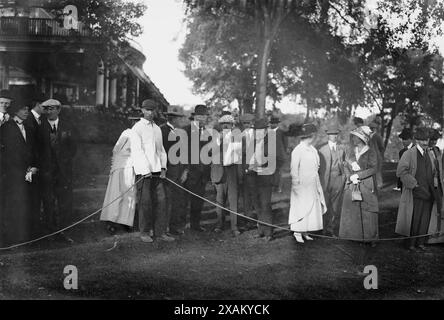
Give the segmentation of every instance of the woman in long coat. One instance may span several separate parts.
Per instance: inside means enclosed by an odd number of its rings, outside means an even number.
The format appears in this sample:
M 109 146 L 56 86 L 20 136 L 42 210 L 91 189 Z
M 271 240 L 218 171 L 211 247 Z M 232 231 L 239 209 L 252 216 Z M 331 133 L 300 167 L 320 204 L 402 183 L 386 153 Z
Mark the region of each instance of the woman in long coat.
M 326 206 L 323 192 L 318 173 L 320 162 L 319 156 L 317 151 L 311 144 L 317 128 L 312 124 L 307 124 L 302 127 L 300 143 L 295 147 L 291 154 L 291 175 L 292 183 L 290 203 L 289 221 L 290 229 L 294 232 L 294 236 L 297 242 L 303 243 L 305 237 L 305 240 L 313 240 L 306 233 L 310 231 L 315 231 L 322 230 L 323 226 L 322 215 L 326 213 Z
M 365 241 L 375 240 L 379 238 L 378 223 L 378 215 L 379 209 L 376 185 L 377 161 L 377 156 L 376 151 L 369 147 L 368 143 L 370 138 L 369 134 L 370 130 L 365 125 L 356 129 L 351 132 L 351 145 L 346 154 L 346 160 L 344 164 L 344 168 L 347 179 L 344 192 L 340 222 L 339 235 L 340 238 L 348 238 Z M 362 194 L 362 201 L 357 201 L 352 195 L 354 191 Z
M 113 154 L 109 180 L 106 192 L 103 206 L 107 206 L 101 212 L 100 220 L 119 224 L 131 227 L 133 226 L 135 213 L 137 192 L 137 188 L 134 184 L 136 180 L 136 175 L 145 175 L 149 173 L 147 160 L 142 150 L 140 137 L 131 129 L 126 129 L 121 134 L 113 150 Z M 129 118 L 137 121 L 140 117 L 133 116 Z M 108 230 L 115 231 L 114 227 L 110 225 Z M 122 196 L 119 200 L 115 201 L 114 200 Z M 112 201 L 115 202 L 108 206 Z

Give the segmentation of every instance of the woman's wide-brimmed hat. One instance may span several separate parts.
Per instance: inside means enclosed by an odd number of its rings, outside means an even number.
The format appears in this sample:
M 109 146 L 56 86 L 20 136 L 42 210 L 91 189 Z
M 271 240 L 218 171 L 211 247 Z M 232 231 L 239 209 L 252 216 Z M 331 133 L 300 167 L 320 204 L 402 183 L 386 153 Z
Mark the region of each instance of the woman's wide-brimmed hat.
M 289 125 L 288 130 L 285 134 L 286 136 L 295 137 L 300 136 L 302 131 L 302 124 L 293 123 Z
M 367 126 L 362 126 L 353 130 L 350 134 L 356 136 L 366 144 L 368 144 L 370 139 L 370 128 Z
M 312 123 L 307 123 L 309 124 L 304 124 L 301 129 L 300 137 L 303 138 L 307 138 L 313 136 L 316 132 L 317 134 L 317 129 L 316 125 Z

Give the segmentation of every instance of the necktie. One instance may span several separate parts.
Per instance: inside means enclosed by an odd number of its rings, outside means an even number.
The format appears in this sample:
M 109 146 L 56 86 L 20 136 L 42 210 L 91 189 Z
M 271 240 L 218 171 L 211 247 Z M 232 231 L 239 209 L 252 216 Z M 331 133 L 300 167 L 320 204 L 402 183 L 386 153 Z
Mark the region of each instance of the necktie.
M 55 123 L 54 123 L 51 129 L 51 133 L 55 133 L 54 134 L 58 131 L 57 130 Z
M 22 122 L 16 121 L 17 124 L 22 134 L 25 141 L 26 141 L 26 132 L 24 126 Z

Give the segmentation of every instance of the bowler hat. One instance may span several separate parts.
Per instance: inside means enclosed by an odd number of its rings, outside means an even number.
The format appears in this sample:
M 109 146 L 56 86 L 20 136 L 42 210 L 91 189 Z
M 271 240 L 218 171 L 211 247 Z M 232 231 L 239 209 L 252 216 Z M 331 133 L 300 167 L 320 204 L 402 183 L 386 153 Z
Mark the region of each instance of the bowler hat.
M 31 107 L 31 100 L 25 97 L 20 97 L 20 95 L 17 99 L 13 99 L 11 103 L 11 105 L 8 110 L 8 112 L 10 115 L 14 115 L 20 110 L 26 107 L 29 108 Z
M 434 129 L 430 129 L 429 136 L 430 134 L 429 139 L 432 140 L 436 140 L 440 139 L 441 136 L 438 130 Z
M 278 117 L 274 116 L 272 116 L 270 120 L 271 125 L 272 124 L 276 124 L 280 122 L 280 119 Z
M 295 137 L 300 135 L 302 131 L 302 124 L 292 123 L 291 125 L 290 123 L 288 130 L 285 134 L 288 136 L 290 136 Z
M 13 99 L 9 91 L 10 90 L 5 89 L 1 89 L 3 90 L 0 90 L 0 98 L 10 99 L 11 100 Z
M 46 96 L 40 91 L 33 92 L 31 99 L 33 102 L 42 103 L 47 100 Z
M 257 129 L 264 129 L 268 127 L 268 120 L 266 118 L 262 118 L 260 119 L 256 119 L 254 122 L 254 128 Z
M 403 140 L 408 140 L 413 138 L 413 136 L 412 132 L 410 128 L 404 128 L 400 134 L 399 133 L 398 137 Z
M 335 124 L 329 124 L 327 127 L 326 134 L 328 135 L 339 134 L 340 132 L 340 131 L 339 127 L 337 123 L 333 123 Z
M 205 105 L 201 105 L 200 103 L 200 105 L 196 105 L 194 111 L 191 115 L 193 116 L 200 115 L 209 115 L 207 107 Z
M 181 111 L 179 107 L 177 106 L 169 106 L 166 114 L 169 116 L 183 117 L 184 115 Z
M 242 122 L 250 122 L 254 121 L 254 115 L 249 113 L 246 113 L 242 115 L 239 118 L 239 120 Z
M 313 123 L 309 123 L 307 124 L 303 124 L 302 129 L 301 127 L 301 132 L 300 136 L 301 138 L 305 138 L 309 137 L 313 135 L 317 132 L 317 127 Z
M 359 117 L 354 117 L 353 120 L 354 124 L 357 125 L 363 125 L 364 123 L 363 119 Z
M 430 136 L 429 128 L 423 127 L 417 127 L 414 133 L 414 138 L 417 140 L 428 140 Z
M 141 109 L 152 110 L 156 109 L 157 107 L 157 102 L 151 99 L 147 99 L 142 102 Z
M 373 128 L 377 128 L 378 126 L 378 124 L 376 122 L 372 121 L 369 125 L 369 127 L 373 129 Z

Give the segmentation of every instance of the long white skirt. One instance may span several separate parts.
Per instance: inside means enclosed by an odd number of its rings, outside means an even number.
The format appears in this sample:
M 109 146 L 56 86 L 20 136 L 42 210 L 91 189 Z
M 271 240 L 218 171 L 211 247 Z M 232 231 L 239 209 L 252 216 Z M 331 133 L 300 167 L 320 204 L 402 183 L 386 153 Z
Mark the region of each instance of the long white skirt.
M 103 209 L 100 218 L 103 221 L 109 221 L 120 224 L 126 225 L 132 227 L 134 223 L 134 219 L 136 204 L 136 187 L 132 185 L 135 183 L 135 175 L 133 167 L 118 169 L 111 173 L 106 192 L 103 206 L 110 205 Z M 111 204 L 110 203 L 118 197 L 120 198 Z M 124 195 L 120 197 L 123 193 Z

